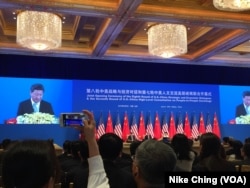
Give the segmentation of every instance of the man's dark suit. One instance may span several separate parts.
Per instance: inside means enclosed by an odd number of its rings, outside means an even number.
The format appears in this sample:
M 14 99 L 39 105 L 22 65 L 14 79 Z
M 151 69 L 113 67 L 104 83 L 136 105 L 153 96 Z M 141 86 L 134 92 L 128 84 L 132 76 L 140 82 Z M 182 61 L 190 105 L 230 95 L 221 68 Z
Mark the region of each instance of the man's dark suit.
M 235 117 L 238 117 L 242 115 L 247 115 L 247 113 L 243 104 L 241 104 L 237 106 L 236 109 Z
M 32 106 L 31 100 L 30 99 L 20 102 L 18 109 L 17 116 L 22 115 L 26 113 L 28 113 L 29 114 L 34 112 L 34 110 Z M 40 103 L 40 105 L 39 112 L 48 113 L 54 115 L 54 112 L 51 104 L 50 103 L 43 100 Z

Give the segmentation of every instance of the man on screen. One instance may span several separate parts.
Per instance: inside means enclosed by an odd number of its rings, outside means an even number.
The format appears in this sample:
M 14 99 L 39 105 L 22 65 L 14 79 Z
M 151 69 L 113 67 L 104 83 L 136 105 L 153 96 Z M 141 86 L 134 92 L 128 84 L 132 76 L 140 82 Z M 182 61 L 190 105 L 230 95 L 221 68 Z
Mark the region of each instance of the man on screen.
M 244 91 L 242 95 L 242 98 L 243 102 L 236 107 L 236 108 L 235 116 L 237 117 L 241 117 L 239 116 L 244 115 L 242 116 L 250 114 L 250 91 Z
M 19 103 L 17 114 L 17 116 L 22 115 L 26 113 L 31 114 L 29 113 L 37 112 L 48 113 L 52 115 L 54 115 L 54 112 L 51 103 L 50 103 L 46 101 L 42 100 L 44 93 L 45 90 L 43 85 L 39 83 L 31 86 L 30 91 L 30 99 L 25 100 Z

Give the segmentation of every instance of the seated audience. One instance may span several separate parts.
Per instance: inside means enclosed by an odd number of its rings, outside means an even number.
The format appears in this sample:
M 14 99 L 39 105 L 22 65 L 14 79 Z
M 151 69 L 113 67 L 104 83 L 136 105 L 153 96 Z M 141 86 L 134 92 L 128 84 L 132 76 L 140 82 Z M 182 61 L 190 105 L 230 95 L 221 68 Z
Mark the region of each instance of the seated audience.
M 237 160 L 239 161 L 235 160 L 237 161 L 232 161 L 234 165 L 239 165 L 240 170 L 239 168 L 240 171 L 241 169 L 241 165 L 250 165 L 250 143 L 245 143 L 242 148 L 241 150 L 241 154 L 243 158 L 243 160 Z
M 54 184 L 58 182 L 60 178 L 60 168 L 56 154 L 55 149 L 53 145 L 50 141 L 46 140 L 25 140 L 23 141 L 18 141 L 11 145 L 4 156 L 3 160 L 2 177 L 5 188 L 53 188 Z M 97 142 L 95 139 L 95 125 L 94 117 L 92 113 L 86 110 L 82 111 L 89 116 L 89 119 L 84 121 L 85 126 L 79 129 L 84 130 L 85 136 L 88 143 L 89 153 L 88 164 L 89 162 L 88 188 L 110 188 L 107 177 L 103 166 L 103 162 L 100 156 L 98 147 Z
M 163 141 L 159 141 L 152 139 L 148 140 L 147 140 L 140 144 L 136 150 L 136 152 L 133 164 L 132 172 L 137 185 L 137 188 L 165 188 L 165 173 L 170 171 L 174 171 L 176 164 L 177 159 L 174 150 L 169 145 L 162 142 Z
M 55 150 L 51 142 L 43 140 L 26 140 L 22 141 L 19 141 L 12 145 L 5 154 L 3 159 L 2 174 L 3 182 L 5 188 L 9 188 L 22 187 L 28 188 L 49 187 L 53 187 L 54 184 L 59 181 L 59 174 L 60 170 L 58 162 L 56 157 Z
M 243 143 L 239 140 L 231 139 L 228 141 L 229 147 L 226 151 L 227 159 L 228 160 L 241 160 L 243 159 L 241 155 L 241 149 L 243 145 Z
M 188 137 L 186 135 L 182 134 L 175 134 L 172 139 L 171 144 L 172 148 L 173 148 L 176 154 L 177 158 L 176 170 L 179 171 L 184 171 L 191 172 L 192 170 L 192 166 L 195 159 L 196 155 L 191 149 Z
M 220 172 L 229 171 L 235 171 L 235 169 L 234 165 L 225 159 L 225 154 L 223 146 L 222 147 L 221 141 L 219 137 L 213 133 L 205 133 L 201 135 L 200 140 L 200 154 L 199 154 L 197 163 L 193 165 L 193 171 L 222 171 Z
M 65 140 L 63 144 L 63 153 L 57 156 L 59 160 L 60 163 L 64 162 L 63 161 L 68 159 L 72 157 L 71 152 L 71 141 L 69 140 Z
M 64 160 L 60 160 L 60 162 L 61 168 L 63 172 L 67 172 L 71 170 L 73 168 L 77 166 L 80 166 L 81 164 L 81 159 L 79 154 L 80 150 L 80 142 L 82 141 L 78 140 L 75 140 L 77 141 L 72 141 L 71 144 L 70 149 L 71 147 L 71 155 L 70 155 L 66 158 Z
M 104 166 L 105 171 L 109 180 L 109 184 L 111 188 L 135 188 L 136 186 L 132 174 L 127 171 L 123 169 L 118 165 L 119 161 L 117 161 L 117 158 L 119 158 L 122 152 L 123 145 L 123 141 L 120 137 L 113 133 L 106 133 L 99 138 L 98 143 L 100 154 L 103 160 Z M 82 188 L 86 187 L 86 182 L 83 181 L 86 180 L 86 177 L 83 177 L 88 175 L 88 169 L 83 173 L 86 175 L 80 174 L 75 174 L 74 181 L 74 188 Z

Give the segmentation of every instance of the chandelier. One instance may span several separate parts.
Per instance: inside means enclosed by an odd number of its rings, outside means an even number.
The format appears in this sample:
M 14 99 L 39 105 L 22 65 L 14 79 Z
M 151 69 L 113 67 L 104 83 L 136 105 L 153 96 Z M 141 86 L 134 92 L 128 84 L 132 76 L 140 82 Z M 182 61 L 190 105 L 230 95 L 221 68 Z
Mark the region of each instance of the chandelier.
M 213 4 L 215 7 L 216 8 L 220 10 L 236 12 L 248 10 L 250 9 L 250 0 L 213 0 Z
M 187 34 L 186 27 L 183 25 L 171 24 L 157 24 L 150 27 L 149 26 L 148 33 L 148 45 L 149 53 L 155 56 L 159 56 L 161 57 L 168 58 L 184 54 L 187 52 Z
M 20 12 L 17 16 L 17 34 L 16 39 L 17 43 L 24 47 L 35 50 L 46 50 L 53 49 L 57 48 L 61 46 L 62 30 L 62 22 L 61 18 L 57 15 L 52 13 L 45 12 L 31 11 L 22 11 L 24 12 Z

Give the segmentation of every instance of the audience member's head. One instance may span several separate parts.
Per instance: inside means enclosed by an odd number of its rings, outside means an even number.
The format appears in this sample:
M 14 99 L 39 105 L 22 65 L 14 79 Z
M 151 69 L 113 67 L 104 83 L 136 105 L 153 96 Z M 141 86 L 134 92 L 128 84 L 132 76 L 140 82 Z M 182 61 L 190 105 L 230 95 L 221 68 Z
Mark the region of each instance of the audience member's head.
M 88 144 L 86 140 L 82 141 L 80 141 L 80 154 L 83 162 L 84 161 L 88 161 L 86 160 L 90 157 L 89 156 Z
M 245 138 L 244 143 L 250 143 L 250 137 L 246 137 L 248 138 Z
M 128 149 L 130 149 L 130 153 L 131 157 L 135 156 L 136 150 L 138 147 L 142 142 L 143 141 L 135 141 L 130 144 L 130 148 Z
M 63 150 L 65 154 L 70 154 L 71 152 L 71 141 L 69 140 L 65 140 L 63 144 Z
M 181 160 L 189 160 L 190 158 L 190 153 L 191 149 L 189 141 L 187 136 L 183 134 L 175 134 L 172 139 L 171 144 L 171 145 L 173 148 L 176 154 L 178 159 Z
M 140 144 L 136 150 L 135 158 L 133 163 L 133 167 L 132 169 L 135 180 L 137 184 L 138 188 L 142 187 L 159 186 L 164 186 L 165 182 L 165 172 L 170 171 L 174 171 L 176 164 L 177 160 L 176 155 L 173 149 L 169 145 L 157 140 L 151 139 L 152 140 L 147 140 Z
M 201 149 L 200 154 L 200 158 L 203 159 L 212 155 L 219 157 L 223 157 L 221 155 L 221 142 L 220 138 L 216 135 L 212 133 L 205 133 L 201 135 L 200 141 Z
M 250 143 L 245 143 L 242 148 L 242 155 L 244 158 L 245 159 L 250 159 Z
M 79 140 L 75 140 L 77 141 L 72 141 L 71 144 L 70 148 L 71 146 L 71 153 L 73 158 L 81 160 L 80 159 L 80 142 L 82 141 Z
M 11 139 L 7 138 L 2 141 L 2 146 L 3 150 L 6 150 L 10 145 L 12 141 Z
M 3 159 L 2 174 L 3 182 L 5 188 L 13 188 L 17 187 L 22 188 L 41 188 L 50 185 L 52 187 L 59 177 L 59 167 L 54 147 L 50 142 L 43 140 L 26 140 L 24 141 L 19 141 L 14 144 L 10 146 Z
M 98 141 L 99 148 L 100 152 L 100 156 L 101 155 L 103 159 L 111 160 L 113 161 L 120 156 L 121 153 L 123 148 L 123 141 L 120 137 L 113 133 L 107 133 L 103 135 L 102 135 Z

